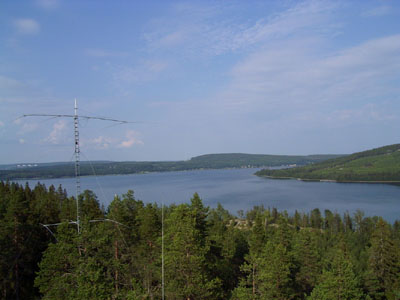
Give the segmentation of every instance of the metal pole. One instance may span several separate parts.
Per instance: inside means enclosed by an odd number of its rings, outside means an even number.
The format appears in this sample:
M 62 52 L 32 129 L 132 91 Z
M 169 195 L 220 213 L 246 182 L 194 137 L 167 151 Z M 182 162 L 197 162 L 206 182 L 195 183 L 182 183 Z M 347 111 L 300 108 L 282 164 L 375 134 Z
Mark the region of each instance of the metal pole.
M 162 206 L 162 300 L 164 300 L 165 294 L 164 288 L 165 284 L 164 279 L 164 201 L 163 199 Z
M 77 102 L 75 98 L 74 117 L 74 127 L 75 149 L 75 167 L 76 189 L 76 201 L 77 221 L 77 225 L 78 235 L 80 232 L 80 214 L 79 205 L 80 185 L 80 158 L 79 137 L 79 119 L 77 111 L 78 110 L 77 106 Z
M 19 118 L 28 117 L 52 117 L 61 118 L 59 117 L 73 118 L 74 122 L 74 129 L 75 151 L 75 167 L 76 189 L 76 211 L 77 217 L 76 221 L 70 222 L 70 224 L 76 224 L 78 233 L 79 234 L 81 229 L 80 222 L 80 217 L 79 196 L 81 192 L 80 173 L 80 157 L 79 134 L 79 118 L 83 118 L 87 120 L 93 119 L 105 121 L 109 121 L 116 122 L 121 124 L 136 123 L 141 123 L 139 122 L 133 122 L 121 120 L 107 118 L 103 117 L 85 116 L 79 116 L 78 113 L 77 101 L 75 98 L 74 115 L 60 114 L 24 114 Z M 55 225 L 53 224 L 44 224 L 44 226 L 51 225 Z

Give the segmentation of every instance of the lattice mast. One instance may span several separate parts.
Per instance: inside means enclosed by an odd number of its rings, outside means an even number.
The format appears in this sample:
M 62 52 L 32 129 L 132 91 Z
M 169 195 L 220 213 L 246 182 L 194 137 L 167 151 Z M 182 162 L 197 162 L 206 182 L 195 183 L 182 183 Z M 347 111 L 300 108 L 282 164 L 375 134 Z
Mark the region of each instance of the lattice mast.
M 75 167 L 76 189 L 76 208 L 77 220 L 76 220 L 78 235 L 80 232 L 80 219 L 79 198 L 81 188 L 80 183 L 80 157 L 79 136 L 79 119 L 77 111 L 78 111 L 77 102 L 75 98 L 74 113 L 74 128 L 75 156 Z
M 164 276 L 165 278 L 165 274 L 164 267 L 165 269 L 164 252 L 164 199 L 162 202 L 162 258 L 161 256 L 162 260 L 162 300 L 166 299 L 165 298 L 165 281 Z
M 74 124 L 74 144 L 75 166 L 76 192 L 76 221 L 72 221 L 69 223 L 77 224 L 77 230 L 79 235 L 80 231 L 80 217 L 79 196 L 81 192 L 80 171 L 80 154 L 79 131 L 79 119 L 93 119 L 105 121 L 109 121 L 118 123 L 122 124 L 131 123 L 141 123 L 107 118 L 103 117 L 85 116 L 79 115 L 78 112 L 77 100 L 75 98 L 74 109 L 74 115 L 58 114 L 24 114 L 19 118 L 28 117 L 38 117 L 69 118 L 73 118 Z M 48 227 L 51 226 L 56 226 L 61 223 L 56 224 L 42 224 L 48 230 L 52 233 Z M 88 222 L 107 221 L 119 223 L 113 220 L 105 219 L 103 220 L 92 220 Z

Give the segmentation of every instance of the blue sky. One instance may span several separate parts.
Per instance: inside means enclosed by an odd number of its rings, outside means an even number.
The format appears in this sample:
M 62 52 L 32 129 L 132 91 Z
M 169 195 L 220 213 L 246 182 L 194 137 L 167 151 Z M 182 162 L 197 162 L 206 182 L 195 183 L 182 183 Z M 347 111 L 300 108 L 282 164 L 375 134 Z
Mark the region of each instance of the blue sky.
M 109 123 L 97 121 L 81 121 L 82 160 L 181 160 L 202 154 L 232 152 L 276 154 L 349 153 L 400 142 L 400 1 L 99 1 L 74 1 L 52 0 L 16 1 L 6 0 L 0 3 L 0 152 L 0 163 L 66 161 L 73 160 L 73 128 L 71 119 L 27 118 L 15 120 L 23 114 L 43 113 L 52 114 L 73 114 L 74 97 L 78 100 L 79 112 L 84 115 L 102 116 L 144 123 L 113 126 Z

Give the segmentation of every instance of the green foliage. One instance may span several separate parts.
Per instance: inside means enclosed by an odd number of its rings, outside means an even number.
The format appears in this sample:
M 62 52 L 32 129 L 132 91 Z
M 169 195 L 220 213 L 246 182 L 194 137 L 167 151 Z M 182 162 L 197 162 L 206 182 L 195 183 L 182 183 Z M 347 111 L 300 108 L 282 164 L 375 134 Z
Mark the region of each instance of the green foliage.
M 395 144 L 350 155 L 320 162 L 301 167 L 286 169 L 275 170 L 265 169 L 255 173 L 260 176 L 268 176 L 274 178 L 300 178 L 306 180 L 333 180 L 341 182 L 356 181 L 377 181 L 381 182 L 390 181 L 400 181 L 400 144 Z
M 209 272 L 207 269 L 206 256 L 210 248 L 209 244 L 206 240 L 206 225 L 207 209 L 203 206 L 201 201 L 196 193 L 191 201 L 192 205 L 183 204 L 176 207 L 169 215 L 166 220 L 165 249 L 166 291 L 166 295 L 168 299 L 215 299 L 218 286 L 221 281 L 217 278 L 209 278 Z
M 399 242 L 397 239 L 397 244 L 392 238 L 390 228 L 388 224 L 380 218 L 376 225 L 376 229 L 374 230 L 370 241 L 371 245 L 368 251 L 369 258 L 368 261 L 368 267 L 366 275 L 366 285 L 369 292 L 375 299 L 395 299 L 400 290 L 400 259 Z
M 44 299 L 68 299 L 77 291 L 78 284 L 76 268 L 79 261 L 79 253 L 77 245 L 77 240 L 76 229 L 69 226 L 67 222 L 58 227 L 57 243 L 51 243 L 44 253 L 43 258 L 39 265 L 40 269 L 35 280 L 35 284 L 39 289 Z
M 293 286 L 291 275 L 292 263 L 291 256 L 287 247 L 280 243 L 275 243 L 268 241 L 260 261 L 260 284 L 259 288 L 262 298 L 282 300 L 291 299 L 294 292 L 292 288 Z
M 312 300 L 357 300 L 363 298 L 363 294 L 360 288 L 359 280 L 353 270 L 353 266 L 350 260 L 346 256 L 343 250 L 338 249 L 334 251 L 332 261 L 328 263 L 324 269 L 318 285 L 316 285 L 311 294 L 307 299 Z
M 321 272 L 321 265 L 322 267 L 321 258 L 322 254 L 318 251 L 320 250 L 319 243 L 320 235 L 314 231 L 306 230 L 301 230 L 294 238 L 293 255 L 295 271 L 295 284 L 302 293 L 297 297 L 301 298 L 303 293 L 308 295 L 316 284 Z
M 367 217 L 359 210 L 352 216 L 346 213 L 342 216 L 327 210 L 322 214 L 317 208 L 308 213 L 296 212 L 293 216 L 273 208 L 256 207 L 246 213 L 246 219 L 233 216 L 220 205 L 213 209 L 206 207 L 197 193 L 188 204 L 172 205 L 164 208 L 165 256 L 165 285 L 166 299 L 234 299 L 238 300 L 279 299 L 398 299 L 400 288 L 400 224 L 398 220 L 392 226 L 378 217 Z M 81 203 L 81 233 L 77 234 L 76 226 L 69 221 L 75 219 L 75 199 L 68 197 L 63 189 L 39 185 L 32 189 L 17 184 L 0 182 L 0 299 L 161 299 L 161 208 L 154 204 L 145 204 L 134 197 L 133 190 L 119 197 L 117 195 L 104 213 L 94 194 L 88 190 L 79 196 Z M 41 224 L 63 222 L 60 226 L 50 226 L 54 236 Z
M 169 161 L 147 162 L 105 162 L 81 163 L 81 176 L 93 175 L 93 167 L 98 175 L 146 173 L 151 172 L 179 171 L 201 169 L 216 169 L 231 168 L 254 167 L 276 166 L 296 164 L 303 165 L 313 163 L 341 156 L 339 155 L 321 155 L 299 156 L 265 155 L 259 155 L 234 153 L 232 154 L 212 154 L 195 157 L 185 161 Z M 9 180 L 14 179 L 41 178 L 49 178 L 72 177 L 75 175 L 74 163 L 54 163 L 40 165 L 36 167 L 22 168 L 9 168 L 0 170 L 0 178 Z

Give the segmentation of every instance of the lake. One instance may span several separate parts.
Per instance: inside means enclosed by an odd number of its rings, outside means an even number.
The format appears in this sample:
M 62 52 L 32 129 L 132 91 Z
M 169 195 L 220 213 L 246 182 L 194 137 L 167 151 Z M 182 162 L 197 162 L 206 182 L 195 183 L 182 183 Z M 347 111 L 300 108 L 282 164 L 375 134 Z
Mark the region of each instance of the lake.
M 124 175 L 90 176 L 81 178 L 81 190 L 89 189 L 95 192 L 100 202 L 107 206 L 112 200 L 115 194 L 121 195 L 130 189 L 134 190 L 135 198 L 146 202 L 156 202 L 161 204 L 163 200 L 165 204 L 189 202 L 192 195 L 197 191 L 206 206 L 216 207 L 219 202 L 234 215 L 239 210 L 250 210 L 256 205 L 264 205 L 264 207 L 275 207 L 279 210 L 286 210 L 292 214 L 296 209 L 301 212 L 308 212 L 315 208 L 319 208 L 322 212 L 327 209 L 341 213 L 348 211 L 352 214 L 358 209 L 364 211 L 367 216 L 379 215 L 391 222 L 400 218 L 400 187 L 395 185 L 322 182 L 306 182 L 295 180 L 277 180 L 257 177 L 253 174 L 259 169 L 242 169 L 204 170 Z M 67 191 L 69 195 L 75 195 L 75 178 L 69 178 L 55 179 L 41 180 L 39 181 L 48 187 L 52 184 L 57 187 L 60 183 Z M 27 180 L 32 188 L 39 180 Z M 24 184 L 26 181 L 19 181 Z

